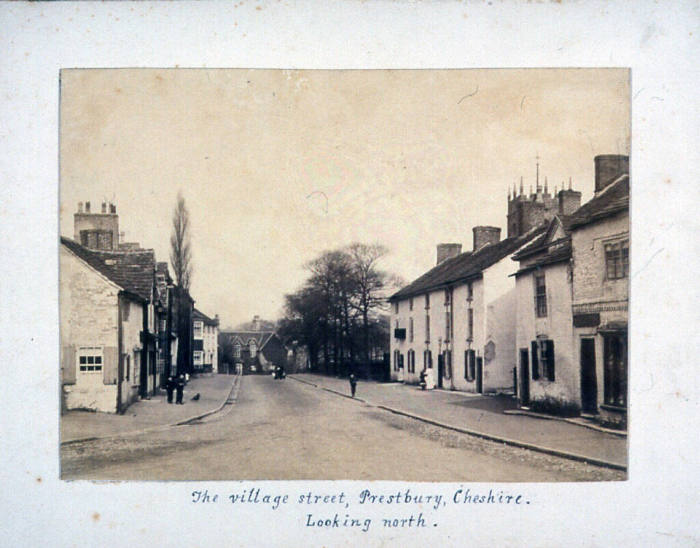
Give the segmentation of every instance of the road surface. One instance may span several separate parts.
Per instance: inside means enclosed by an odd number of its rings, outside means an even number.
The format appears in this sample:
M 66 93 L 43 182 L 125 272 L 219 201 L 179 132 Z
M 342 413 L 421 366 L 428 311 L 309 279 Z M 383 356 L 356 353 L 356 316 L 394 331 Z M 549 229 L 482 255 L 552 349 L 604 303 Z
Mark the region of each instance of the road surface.
M 161 431 L 66 445 L 61 448 L 62 474 L 63 479 L 147 480 L 299 480 L 303 479 L 332 480 L 338 479 L 363 480 L 478 482 L 509 481 L 595 481 L 624 479 L 624 473 L 483 440 L 411 419 L 289 379 L 276 381 L 269 376 L 243 376 L 236 403 L 202 421 Z

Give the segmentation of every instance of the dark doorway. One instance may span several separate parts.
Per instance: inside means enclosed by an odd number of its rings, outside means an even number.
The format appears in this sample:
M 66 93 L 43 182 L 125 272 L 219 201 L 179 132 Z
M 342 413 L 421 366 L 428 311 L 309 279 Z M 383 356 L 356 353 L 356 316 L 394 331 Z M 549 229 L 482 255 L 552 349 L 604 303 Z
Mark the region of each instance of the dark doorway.
M 483 357 L 476 357 L 476 387 L 478 393 L 483 393 Z
M 521 405 L 526 406 L 530 404 L 529 397 L 530 399 L 529 386 L 529 354 L 527 348 L 520 348 L 520 401 Z
M 597 413 L 597 383 L 595 353 L 595 342 L 593 338 L 581 338 L 580 355 L 581 379 L 581 391 L 582 413 L 594 414 Z
M 438 388 L 443 388 L 444 363 L 444 355 L 439 353 L 438 358 Z

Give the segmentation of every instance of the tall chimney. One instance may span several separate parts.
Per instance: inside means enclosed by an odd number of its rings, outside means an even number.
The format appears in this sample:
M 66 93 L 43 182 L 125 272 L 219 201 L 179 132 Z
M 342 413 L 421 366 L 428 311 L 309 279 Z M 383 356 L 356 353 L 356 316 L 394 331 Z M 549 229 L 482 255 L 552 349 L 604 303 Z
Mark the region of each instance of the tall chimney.
M 90 203 L 88 200 L 85 204 L 85 212 L 89 214 L 90 212 Z
M 597 194 L 623 174 L 629 174 L 629 157 L 624 155 L 599 155 L 594 158 L 595 166 L 595 194 Z
M 501 228 L 490 226 L 477 226 L 473 228 L 473 249 L 475 252 L 486 245 L 497 243 L 500 241 Z
M 442 243 L 437 245 L 437 264 L 441 263 L 448 259 L 458 256 L 461 252 L 462 244 L 456 243 Z

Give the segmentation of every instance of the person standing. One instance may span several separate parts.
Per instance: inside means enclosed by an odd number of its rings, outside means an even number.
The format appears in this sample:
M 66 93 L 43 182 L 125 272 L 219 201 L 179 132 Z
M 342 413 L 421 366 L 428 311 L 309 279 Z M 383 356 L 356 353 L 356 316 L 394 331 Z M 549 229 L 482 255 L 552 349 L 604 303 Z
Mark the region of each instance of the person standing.
M 351 391 L 351 397 L 355 397 L 357 381 L 354 375 L 355 374 L 351 374 L 349 378 L 350 385 Z
M 183 404 L 183 395 L 185 383 L 185 379 L 184 375 L 180 375 L 177 380 L 176 387 L 176 404 Z
M 167 403 L 172 404 L 173 402 L 173 394 L 175 386 L 175 383 L 172 376 L 169 376 L 166 382 L 165 386 L 167 394 Z

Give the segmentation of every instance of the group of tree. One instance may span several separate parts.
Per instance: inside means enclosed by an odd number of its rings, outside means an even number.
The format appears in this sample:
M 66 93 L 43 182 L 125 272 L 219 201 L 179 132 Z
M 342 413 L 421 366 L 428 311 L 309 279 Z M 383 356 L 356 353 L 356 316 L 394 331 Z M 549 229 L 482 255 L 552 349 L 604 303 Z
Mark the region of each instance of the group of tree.
M 400 280 L 380 269 L 381 261 L 388 251 L 381 245 L 356 243 L 346 247 L 325 252 L 305 265 L 309 275 L 303 286 L 296 292 L 285 296 L 285 314 L 278 327 L 278 333 L 289 343 L 294 341 L 307 348 L 312 369 L 342 375 L 352 372 L 369 371 L 372 361 L 382 360 L 389 347 L 389 330 L 386 298 L 391 291 L 400 285 Z

